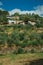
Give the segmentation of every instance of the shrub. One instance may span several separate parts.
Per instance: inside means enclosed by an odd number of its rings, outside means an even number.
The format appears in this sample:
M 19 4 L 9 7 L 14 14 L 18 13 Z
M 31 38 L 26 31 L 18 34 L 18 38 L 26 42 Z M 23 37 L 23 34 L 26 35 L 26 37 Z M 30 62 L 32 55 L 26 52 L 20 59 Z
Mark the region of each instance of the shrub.
M 18 48 L 18 54 L 20 54 L 24 53 L 24 50 L 22 48 Z
M 11 47 L 13 43 L 12 39 L 8 38 L 7 41 L 8 47 Z
M 17 50 L 14 50 L 13 54 L 17 54 Z
M 11 41 L 12 39 L 12 43 L 18 46 L 19 42 L 19 36 L 17 31 L 13 31 L 11 35 L 10 36 Z
M 6 41 L 7 37 L 7 34 L 3 33 L 0 33 L 0 45 L 4 44 L 2 45 L 4 45 Z
M 43 32 L 41 33 L 40 34 L 41 39 L 43 39 Z
M 30 52 L 32 53 L 35 53 L 35 50 L 33 49 L 32 48 Z
M 20 41 L 24 40 L 24 35 L 25 37 L 24 33 L 19 33 L 19 35 Z
M 31 43 L 32 46 L 38 46 L 39 42 L 36 40 L 32 40 Z
M 27 44 L 25 43 L 23 43 L 19 45 L 23 48 L 27 46 Z

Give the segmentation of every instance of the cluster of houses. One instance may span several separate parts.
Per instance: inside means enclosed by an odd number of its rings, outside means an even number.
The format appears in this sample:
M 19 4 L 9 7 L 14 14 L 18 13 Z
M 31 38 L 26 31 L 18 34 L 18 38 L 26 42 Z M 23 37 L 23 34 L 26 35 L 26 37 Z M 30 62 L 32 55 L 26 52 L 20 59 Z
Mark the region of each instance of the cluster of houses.
M 21 24 L 25 25 L 25 23 L 23 21 L 19 20 L 19 16 L 10 16 L 6 17 L 8 18 L 8 23 L 11 24 Z M 29 21 L 27 22 L 34 26 L 36 23 L 32 21 Z

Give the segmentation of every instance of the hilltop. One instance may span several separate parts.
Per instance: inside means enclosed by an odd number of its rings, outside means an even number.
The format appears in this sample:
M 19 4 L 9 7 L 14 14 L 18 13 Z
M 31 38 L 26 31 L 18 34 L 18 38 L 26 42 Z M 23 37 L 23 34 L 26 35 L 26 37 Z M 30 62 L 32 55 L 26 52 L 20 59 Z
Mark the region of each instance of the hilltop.
M 18 53 L 28 53 L 28 52 L 43 52 L 43 17 L 40 17 L 38 14 L 35 14 L 33 13 L 33 14 L 22 14 L 21 15 L 19 13 L 15 13 L 14 15 L 11 16 L 9 16 L 9 13 L 7 11 L 0 11 L 1 16 L 0 16 L 0 53 L 14 53 L 14 54 L 18 54 Z M 12 22 L 10 23 L 8 22 L 8 20 L 12 20 Z M 15 20 L 13 21 L 13 20 Z M 14 22 L 14 21 L 16 21 Z M 16 22 L 16 23 L 15 23 Z

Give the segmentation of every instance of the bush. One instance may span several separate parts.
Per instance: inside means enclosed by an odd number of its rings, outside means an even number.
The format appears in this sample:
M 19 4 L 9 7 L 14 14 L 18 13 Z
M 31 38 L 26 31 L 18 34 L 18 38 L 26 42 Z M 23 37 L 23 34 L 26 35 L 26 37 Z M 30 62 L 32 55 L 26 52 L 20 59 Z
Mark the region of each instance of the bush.
M 4 45 L 6 41 L 7 37 L 7 34 L 3 33 L 0 33 L 0 45 Z
M 12 39 L 8 38 L 7 41 L 8 47 L 11 47 L 13 43 Z
M 17 50 L 14 50 L 13 54 L 17 54 Z
M 23 43 L 19 45 L 23 48 L 27 46 L 27 44 L 25 43 Z
M 32 40 L 31 43 L 32 46 L 38 46 L 39 44 L 40 43 L 36 40 Z
M 32 53 L 35 53 L 35 50 L 33 49 L 32 48 L 30 52 Z
M 24 40 L 24 35 L 25 37 L 24 33 L 19 33 L 19 35 L 20 41 Z
M 22 48 L 18 48 L 18 54 L 20 54 L 24 53 L 24 50 Z

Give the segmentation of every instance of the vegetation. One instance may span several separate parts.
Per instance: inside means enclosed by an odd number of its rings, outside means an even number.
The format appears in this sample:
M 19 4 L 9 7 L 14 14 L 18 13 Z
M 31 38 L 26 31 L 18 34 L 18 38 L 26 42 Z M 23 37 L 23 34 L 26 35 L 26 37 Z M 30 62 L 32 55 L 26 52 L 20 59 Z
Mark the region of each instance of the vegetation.
M 43 17 L 41 17 L 38 15 L 33 13 L 33 14 L 28 13 L 30 14 L 22 14 L 16 13 L 10 17 L 15 17 L 14 21 L 15 20 L 16 20 L 16 24 L 11 24 L 11 26 L 8 22 L 8 18 L 6 17 L 10 15 L 9 14 L 7 11 L 1 11 L 0 9 L 0 65 L 37 65 L 36 61 L 35 64 L 32 62 L 30 62 L 37 59 L 38 61 L 40 57 L 42 59 L 40 63 L 39 64 L 39 60 L 38 63 L 39 65 L 43 65 Z M 25 24 L 24 25 L 22 24 L 17 24 L 17 21 L 23 21 L 21 22 Z M 30 24 L 34 22 L 35 24 L 34 25 Z M 17 18 L 18 16 L 19 18 L 20 19 Z M 31 23 L 28 22 L 31 21 Z
M 25 51 L 31 51 L 33 46 L 33 50 L 35 47 L 36 51 L 35 52 L 38 50 L 38 48 L 40 49 L 40 51 L 37 52 L 40 52 L 43 51 L 43 50 L 41 50 L 41 48 L 43 48 L 43 30 L 40 30 L 40 28 L 38 28 L 37 29 L 31 26 L 31 27 L 29 27 L 29 24 L 26 25 L 24 26 L 24 25 L 20 25 L 19 23 L 18 25 L 13 25 L 13 26 L 6 26 L 5 24 L 4 26 L 0 26 L 0 49 L 3 51 L 2 49 L 7 45 L 7 49 L 9 49 L 8 51 L 11 53 L 12 53 L 12 51 L 14 52 L 15 49 L 17 51 L 17 53 L 25 53 Z M 28 50 L 27 49 L 25 50 L 25 48 L 28 48 Z M 24 48 L 24 52 L 23 52 L 23 48 Z M 29 50 L 29 48 L 31 48 L 31 50 Z M 36 49 L 36 47 L 39 47 Z M 10 51 L 12 49 L 12 51 Z M 40 30 L 40 33 L 39 30 Z M 9 48 L 10 48 L 10 49 Z M 18 50 L 18 51 L 17 51 Z M 16 53 L 16 52 L 15 52 Z
M 37 64 L 36 61 L 39 62 L 38 65 L 43 65 L 43 53 L 33 53 L 33 54 L 29 53 L 28 54 L 18 54 L 18 55 L 14 55 L 14 54 L 6 54 L 6 55 L 0 56 L 0 65 L 9 65 L 10 64 L 10 65 L 36 65 Z M 42 61 L 38 61 L 39 59 L 42 59 Z M 36 61 L 33 60 L 36 60 Z M 32 63 L 32 62 L 34 62 Z M 40 64 L 41 63 L 41 64 Z
M 11 52 L 11 54 L 13 50 L 14 53 L 19 53 L 17 54 L 21 53 L 25 53 L 25 51 L 29 52 L 28 51 L 32 51 L 33 53 L 32 47 L 34 49 L 35 48 L 36 50 L 40 49 L 39 53 L 40 52 L 43 51 L 43 50 L 41 50 L 43 47 L 43 17 L 41 17 L 38 15 L 33 13 L 33 14 L 28 13 L 30 14 L 25 13 L 27 14 L 22 14 L 16 13 L 13 15 L 11 16 L 19 17 L 19 22 L 20 21 L 24 22 L 25 25 L 19 24 L 14 24 L 10 25 L 8 24 L 8 20 L 7 16 L 9 16 L 9 13 L 6 11 L 1 11 L 0 9 L 0 49 L 3 51 L 2 49 L 6 50 L 7 48 L 7 51 Z M 30 24 L 33 22 L 35 22 L 35 25 Z M 18 19 L 16 18 L 15 18 L 16 22 Z M 36 49 L 37 46 L 39 48 Z M 18 52 L 14 52 L 15 50 Z M 31 23 L 28 22 L 31 21 Z M 4 25 L 7 24 L 9 25 Z M 31 49 L 30 50 L 30 48 L 31 48 Z M 27 49 L 28 49 L 29 50 L 27 50 Z M 12 50 L 12 51 L 11 51 L 11 50 Z
M 7 16 L 10 14 L 6 11 L 1 11 L 0 9 L 0 24 L 7 24 L 8 22 Z

